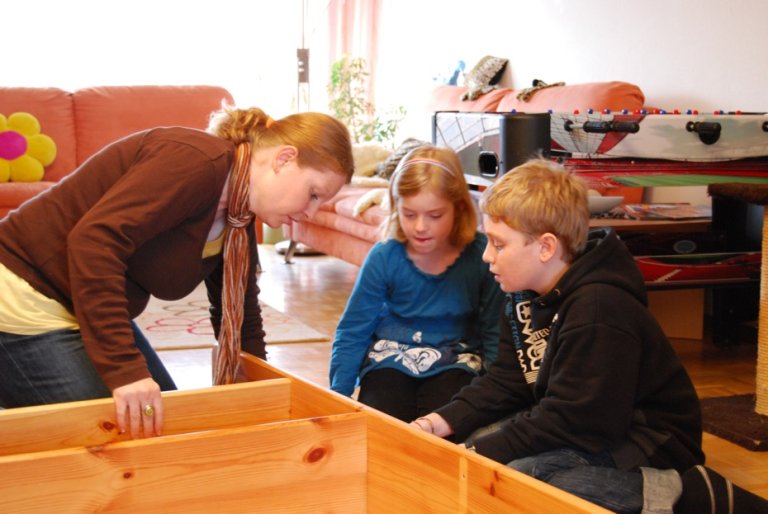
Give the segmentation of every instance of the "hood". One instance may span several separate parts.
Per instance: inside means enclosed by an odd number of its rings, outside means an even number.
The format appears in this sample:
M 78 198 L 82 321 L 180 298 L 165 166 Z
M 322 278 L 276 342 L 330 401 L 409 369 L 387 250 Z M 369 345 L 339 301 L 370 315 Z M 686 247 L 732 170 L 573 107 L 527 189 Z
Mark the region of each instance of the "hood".
M 602 228 L 590 231 L 586 248 L 574 261 L 568 270 L 561 278 L 553 290 L 541 296 L 537 301 L 544 305 L 551 305 L 559 303 L 559 298 L 568 297 L 578 288 L 594 284 L 612 285 L 633 295 L 643 304 L 647 306 L 648 302 L 644 278 L 628 249 L 613 228 Z

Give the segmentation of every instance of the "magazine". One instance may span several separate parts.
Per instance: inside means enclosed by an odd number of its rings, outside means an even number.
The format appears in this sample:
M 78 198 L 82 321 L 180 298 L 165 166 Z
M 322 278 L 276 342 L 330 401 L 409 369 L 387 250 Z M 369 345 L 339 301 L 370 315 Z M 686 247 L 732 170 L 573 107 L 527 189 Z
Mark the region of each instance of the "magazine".
M 637 204 L 626 204 L 622 207 L 629 218 L 640 220 L 675 220 L 702 219 L 711 218 L 711 207 L 707 206 L 695 206 L 688 203 L 641 203 Z

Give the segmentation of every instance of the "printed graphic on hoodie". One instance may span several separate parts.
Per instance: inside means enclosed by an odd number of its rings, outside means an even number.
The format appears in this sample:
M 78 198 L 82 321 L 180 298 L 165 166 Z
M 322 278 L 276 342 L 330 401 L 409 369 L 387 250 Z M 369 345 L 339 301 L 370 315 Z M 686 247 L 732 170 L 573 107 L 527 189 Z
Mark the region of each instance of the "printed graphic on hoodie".
M 536 380 L 547 345 L 547 338 L 551 332 L 549 327 L 536 330 L 532 325 L 531 318 L 531 300 L 535 295 L 528 291 L 511 293 L 507 296 L 512 300 L 505 305 L 505 313 L 510 325 L 512 335 L 520 365 L 522 369 L 527 383 L 532 385 Z

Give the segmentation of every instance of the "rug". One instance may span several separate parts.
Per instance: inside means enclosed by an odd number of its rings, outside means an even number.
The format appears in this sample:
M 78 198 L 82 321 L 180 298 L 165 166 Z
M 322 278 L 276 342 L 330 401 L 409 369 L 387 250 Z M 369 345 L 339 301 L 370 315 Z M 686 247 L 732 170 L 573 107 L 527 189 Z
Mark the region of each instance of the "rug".
M 145 311 L 135 319 L 155 350 L 172 350 L 210 348 L 214 347 L 215 341 L 208 313 L 209 304 L 205 288 L 202 284 L 184 299 L 173 301 L 164 301 L 152 297 Z M 261 302 L 262 314 L 267 344 L 301 343 L 308 342 L 327 342 L 331 339 L 326 335 L 287 315 Z
M 768 416 L 761 415 L 755 412 L 755 394 L 745 394 L 723 397 L 709 398 L 701 400 L 703 427 L 705 431 L 753 451 L 768 451 Z

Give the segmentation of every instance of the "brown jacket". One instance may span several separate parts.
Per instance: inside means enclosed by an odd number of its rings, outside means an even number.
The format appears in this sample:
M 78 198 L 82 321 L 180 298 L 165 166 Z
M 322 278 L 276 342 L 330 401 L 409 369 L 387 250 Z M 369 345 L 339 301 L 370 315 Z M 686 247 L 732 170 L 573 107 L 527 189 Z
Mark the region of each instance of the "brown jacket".
M 58 301 L 77 317 L 86 349 L 106 383 L 111 389 L 149 376 L 143 357 L 133 344 L 130 321 L 144 310 L 150 295 L 166 300 L 183 298 L 205 279 L 211 306 L 211 321 L 218 337 L 221 319 L 221 293 L 223 262 L 221 254 L 203 259 L 202 254 L 234 156 L 234 144 L 199 130 L 174 127 L 154 129 L 131 135 L 108 146 L 81 165 L 76 172 L 0 220 L 0 262 L 43 294 Z M 258 259 L 254 227 L 252 223 L 249 229 L 251 244 L 251 272 L 246 297 L 242 336 L 243 348 L 260 357 L 265 357 L 264 338 L 255 272 Z

